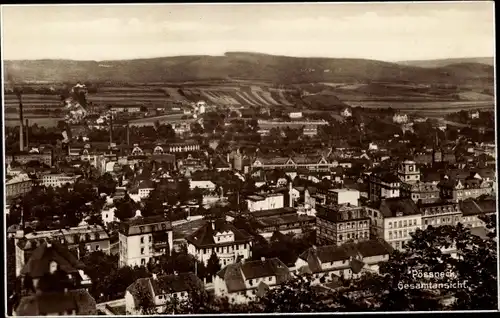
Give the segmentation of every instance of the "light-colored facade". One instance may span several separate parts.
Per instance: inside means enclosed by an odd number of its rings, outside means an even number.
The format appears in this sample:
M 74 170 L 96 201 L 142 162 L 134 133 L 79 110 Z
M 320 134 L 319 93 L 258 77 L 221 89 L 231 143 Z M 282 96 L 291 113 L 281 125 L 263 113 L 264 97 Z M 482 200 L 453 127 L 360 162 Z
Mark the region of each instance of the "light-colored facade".
M 110 250 L 110 241 L 109 236 L 105 230 L 100 226 L 96 225 L 87 225 L 70 228 L 57 230 L 47 231 L 32 232 L 25 235 L 23 231 L 16 233 L 15 243 L 16 249 L 16 273 L 18 274 L 31 255 L 36 248 L 48 240 L 55 240 L 65 245 L 70 249 L 74 250 L 78 250 L 81 243 L 83 243 L 85 248 L 88 252 L 98 251 L 102 251 L 109 254 Z
M 265 295 L 267 290 L 275 288 L 291 279 L 292 277 L 287 266 L 276 257 L 271 259 L 263 259 L 256 261 L 239 262 L 225 267 L 215 276 L 214 285 L 215 297 L 227 297 L 231 303 L 236 303 L 240 304 L 249 302 Z
M 247 197 L 246 202 L 247 200 L 248 210 L 251 212 L 265 210 L 278 209 L 284 207 L 284 194 L 261 194 L 259 195 L 252 195 Z
M 352 189 L 343 188 L 341 189 L 332 189 L 328 191 L 327 198 L 327 203 L 330 203 L 334 205 L 342 205 L 346 204 L 352 206 L 359 206 L 360 193 L 358 190 Z
M 30 192 L 34 184 L 34 182 L 29 176 L 25 174 L 21 174 L 14 177 L 10 179 L 5 182 L 5 193 L 8 198 L 26 194 L 26 193 Z
M 186 238 L 188 253 L 194 256 L 199 260 L 207 264 L 212 254 L 216 254 L 222 267 L 234 263 L 240 258 L 247 259 L 251 257 L 252 237 L 247 233 L 222 220 L 218 220 L 214 222 L 209 222 L 205 224 L 195 232 Z
M 143 217 L 138 214 L 134 218 L 121 223 L 119 231 L 119 266 L 144 266 L 151 261 L 155 261 L 158 256 L 170 253 L 173 247 L 173 235 L 171 222 L 161 216 L 147 217 Z
M 55 174 L 47 174 L 42 176 L 42 185 L 46 187 L 51 187 L 55 188 L 64 186 L 65 185 L 71 185 L 75 183 L 80 177 L 79 175 L 56 174 Z

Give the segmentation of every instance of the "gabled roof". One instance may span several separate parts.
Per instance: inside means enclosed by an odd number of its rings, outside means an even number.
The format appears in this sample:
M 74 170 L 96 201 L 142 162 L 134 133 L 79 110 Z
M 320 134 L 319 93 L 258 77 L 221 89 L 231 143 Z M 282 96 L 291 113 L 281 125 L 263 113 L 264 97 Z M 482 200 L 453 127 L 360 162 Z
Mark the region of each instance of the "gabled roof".
M 57 242 L 51 242 L 50 245 L 46 242 L 36 248 L 21 271 L 21 275 L 28 275 L 33 278 L 42 277 L 49 272 L 50 261 L 55 261 L 58 265 L 59 269 L 67 273 L 77 273 L 79 270 L 84 269 L 84 265 L 64 246 Z
M 67 313 L 75 310 L 77 315 L 97 315 L 96 303 L 93 297 L 84 289 L 80 289 L 76 290 L 70 290 L 65 293 L 46 293 L 35 295 L 26 296 L 21 299 L 20 302 L 15 311 L 17 316 L 37 316 L 62 313 L 68 314 Z
M 152 278 L 147 278 L 150 282 L 152 287 L 155 294 L 156 295 L 166 294 L 179 292 L 188 291 L 194 288 L 201 287 L 203 283 L 201 281 L 194 273 L 181 273 L 177 275 L 170 275 L 160 276 L 156 279 Z
M 132 218 L 120 223 L 120 227 L 119 229 L 120 233 L 127 235 L 133 235 L 141 233 L 141 227 L 145 228 L 143 233 L 159 232 L 162 231 L 168 231 L 172 230 L 171 222 L 162 215 L 157 216 L 143 217 L 136 217 Z
M 276 284 L 281 284 L 292 278 L 289 270 L 287 266 L 277 258 L 273 258 L 271 259 L 259 260 L 242 263 L 241 262 L 228 265 L 216 274 L 225 281 L 229 293 L 245 290 L 247 289 L 245 285 L 245 280 L 267 277 L 276 277 Z
M 397 213 L 401 213 L 405 216 L 410 215 L 414 215 L 421 214 L 417 206 L 413 200 L 409 198 L 388 198 L 382 200 L 379 210 L 383 214 L 385 218 L 396 217 Z
M 233 225 L 229 223 L 222 219 L 220 219 L 213 222 L 208 222 L 200 227 L 200 228 L 186 238 L 187 241 L 192 244 L 199 248 L 208 247 L 219 245 L 233 244 L 237 242 L 248 242 L 252 240 L 252 236 L 245 231 L 238 229 Z M 226 243 L 216 243 L 214 240 L 214 236 L 218 233 L 222 233 L 224 232 L 232 232 L 234 235 L 234 242 Z

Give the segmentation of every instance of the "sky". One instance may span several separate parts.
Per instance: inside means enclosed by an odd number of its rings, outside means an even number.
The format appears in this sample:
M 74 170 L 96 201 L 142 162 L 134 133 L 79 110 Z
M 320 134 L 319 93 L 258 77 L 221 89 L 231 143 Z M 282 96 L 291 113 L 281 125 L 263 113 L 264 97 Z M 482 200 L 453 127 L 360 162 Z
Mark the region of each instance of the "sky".
M 392 61 L 494 56 L 494 2 L 474 2 L 449 3 L 357 3 L 223 4 L 100 5 L 2 6 L 3 58 L 7 60 L 37 59 L 113 60 L 185 55 L 221 55 L 227 52 L 241 51 L 304 57 L 361 58 Z

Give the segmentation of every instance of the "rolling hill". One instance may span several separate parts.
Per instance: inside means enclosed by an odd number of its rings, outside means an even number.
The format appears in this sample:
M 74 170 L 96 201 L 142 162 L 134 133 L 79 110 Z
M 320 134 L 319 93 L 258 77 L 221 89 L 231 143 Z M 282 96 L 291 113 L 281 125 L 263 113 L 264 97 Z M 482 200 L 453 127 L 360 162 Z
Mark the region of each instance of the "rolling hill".
M 399 64 L 409 66 L 423 67 L 428 68 L 435 68 L 442 67 L 454 64 L 471 63 L 475 63 L 484 64 L 490 66 L 494 66 L 494 57 L 474 57 L 472 58 L 460 58 L 444 59 L 426 60 L 422 60 L 402 61 L 397 63 Z
M 285 84 L 330 82 L 341 83 L 359 83 L 380 82 L 403 83 L 436 83 L 457 84 L 490 82 L 494 72 L 492 66 L 474 63 L 465 63 L 466 66 L 460 67 L 461 63 L 455 63 L 451 66 L 427 68 L 373 60 L 359 59 L 303 58 L 240 52 L 233 52 L 220 56 L 185 56 L 115 61 L 32 60 L 5 61 L 6 80 L 11 80 L 17 82 L 40 81 L 56 83 L 82 81 L 124 83 L 154 83 L 221 80 L 232 81 L 240 80 L 268 82 L 277 85 Z

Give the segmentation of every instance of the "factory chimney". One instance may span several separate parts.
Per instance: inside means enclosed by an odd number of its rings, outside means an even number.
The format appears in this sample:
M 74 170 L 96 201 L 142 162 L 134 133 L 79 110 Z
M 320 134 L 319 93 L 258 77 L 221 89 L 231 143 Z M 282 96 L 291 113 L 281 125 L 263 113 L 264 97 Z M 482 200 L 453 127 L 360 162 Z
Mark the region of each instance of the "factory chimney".
M 19 137 L 20 147 L 20 151 L 23 151 L 24 149 L 24 120 L 23 113 L 22 94 L 21 89 L 17 88 L 15 88 L 15 93 L 18 99 L 19 103 L 19 108 L 20 128 L 20 133 Z
M 127 146 L 131 145 L 130 144 L 130 127 L 128 123 L 127 124 L 126 129 L 127 137 L 126 135 L 127 141 Z
M 114 114 L 110 113 L 110 139 L 109 143 L 110 141 L 110 147 L 113 142 L 113 115 Z
M 26 146 L 29 151 L 29 119 L 26 119 Z

